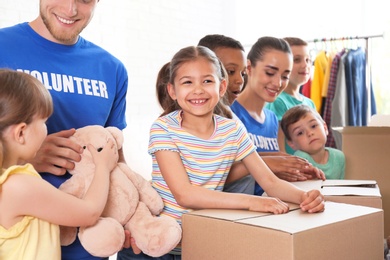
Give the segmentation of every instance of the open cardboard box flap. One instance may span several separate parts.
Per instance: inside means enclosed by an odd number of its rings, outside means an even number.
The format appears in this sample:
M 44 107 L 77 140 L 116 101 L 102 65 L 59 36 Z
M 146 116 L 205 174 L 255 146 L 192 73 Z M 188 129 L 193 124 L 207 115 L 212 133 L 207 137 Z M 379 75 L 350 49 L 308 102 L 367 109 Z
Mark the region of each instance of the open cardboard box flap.
M 194 216 L 205 217 L 222 220 L 262 227 L 271 229 L 278 230 L 292 234 L 306 230 L 319 227 L 346 220 L 352 218 L 382 211 L 381 209 L 354 205 L 348 208 L 346 204 L 327 201 L 326 204 L 326 209 L 324 212 L 317 214 L 312 214 L 299 210 L 299 206 L 295 204 L 289 204 L 292 206 L 288 214 L 282 214 L 276 215 L 271 213 L 255 212 L 245 210 L 213 209 L 198 210 L 188 213 L 186 213 Z
M 293 210 L 286 214 L 282 214 L 276 215 L 272 214 L 260 217 L 250 218 L 236 221 L 240 223 L 278 230 L 292 234 L 332 224 L 332 223 L 339 222 L 352 218 L 382 211 L 379 209 L 355 205 L 347 209 L 346 204 L 326 201 L 325 212 L 317 214 L 306 213 L 301 210 Z
M 364 187 L 375 188 L 377 184 L 378 183 L 374 180 L 326 180 L 322 182 L 322 187 Z
M 381 197 L 380 191 L 377 184 L 375 180 L 324 180 L 326 181 L 318 180 L 309 180 L 307 181 L 293 182 L 291 183 L 303 190 L 308 191 L 314 189 L 319 189 L 324 196 L 336 196 L 345 195 L 362 196 L 366 196 Z

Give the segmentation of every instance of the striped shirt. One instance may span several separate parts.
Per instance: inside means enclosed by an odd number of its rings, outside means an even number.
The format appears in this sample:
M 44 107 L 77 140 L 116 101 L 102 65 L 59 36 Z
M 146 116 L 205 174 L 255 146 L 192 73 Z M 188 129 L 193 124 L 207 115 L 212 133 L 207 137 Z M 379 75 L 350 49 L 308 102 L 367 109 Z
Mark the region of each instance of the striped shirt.
M 225 182 L 233 162 L 241 160 L 256 150 L 256 148 L 250 140 L 244 127 L 235 120 L 228 119 L 214 114 L 215 130 L 210 138 L 206 140 L 197 137 L 189 133 L 181 127 L 182 118 L 181 111 L 175 111 L 167 115 L 159 118 L 153 123 L 150 132 L 149 149 L 149 153 L 152 157 L 153 166 L 152 179 L 152 184 L 164 201 L 164 208 L 161 214 L 175 218 L 181 225 L 181 215 L 191 210 L 180 206 L 176 201 L 168 187 L 162 175 L 156 160 L 155 152 L 162 150 L 167 150 L 179 153 L 186 171 L 192 185 L 199 186 L 212 190 L 222 191 Z

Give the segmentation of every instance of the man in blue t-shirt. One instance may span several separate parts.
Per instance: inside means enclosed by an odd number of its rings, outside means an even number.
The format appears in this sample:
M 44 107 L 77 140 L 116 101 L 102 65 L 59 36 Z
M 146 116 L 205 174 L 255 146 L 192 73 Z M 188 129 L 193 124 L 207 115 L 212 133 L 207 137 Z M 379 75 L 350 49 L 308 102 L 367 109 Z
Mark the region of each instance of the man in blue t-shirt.
M 0 29 L 0 68 L 7 68 L 24 72 L 34 76 L 42 82 L 51 93 L 54 104 L 54 114 L 47 120 L 48 135 L 32 163 L 37 171 L 41 173 L 42 177 L 56 187 L 60 185 L 71 176 L 66 170 L 74 168 L 74 161 L 79 161 L 82 148 L 68 138 L 74 134 L 75 129 L 88 125 L 114 126 L 123 130 L 126 126 L 125 114 L 128 79 L 127 72 L 122 62 L 100 47 L 86 40 L 79 35 L 84 28 L 88 25 L 94 13 L 98 0 L 86 1 L 54 1 L 40 0 L 40 15 L 30 23 L 23 23 Z M 69 246 L 62 247 L 62 259 L 99 259 L 88 254 L 78 240 Z M 129 247 L 129 233 L 127 235 L 124 247 Z M 123 151 L 120 150 L 120 160 L 124 161 Z

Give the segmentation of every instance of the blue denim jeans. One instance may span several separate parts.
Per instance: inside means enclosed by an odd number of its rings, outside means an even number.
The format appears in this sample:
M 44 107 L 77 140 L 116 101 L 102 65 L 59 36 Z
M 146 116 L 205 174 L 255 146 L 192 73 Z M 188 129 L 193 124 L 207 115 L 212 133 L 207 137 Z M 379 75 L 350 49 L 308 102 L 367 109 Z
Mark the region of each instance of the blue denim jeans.
M 131 247 L 127 249 L 123 249 L 117 253 L 117 260 L 181 260 L 181 255 L 179 255 L 167 254 L 160 257 L 152 257 L 147 255 L 143 253 L 138 254 L 138 255 L 134 253 Z

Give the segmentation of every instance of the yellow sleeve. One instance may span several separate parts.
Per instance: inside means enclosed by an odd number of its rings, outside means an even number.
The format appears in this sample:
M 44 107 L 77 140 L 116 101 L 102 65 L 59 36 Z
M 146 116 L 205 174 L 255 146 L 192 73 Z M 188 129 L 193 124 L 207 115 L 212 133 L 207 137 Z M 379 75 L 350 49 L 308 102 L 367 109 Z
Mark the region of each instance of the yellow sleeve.
M 332 63 L 335 53 L 333 52 L 331 53 L 329 53 L 328 57 L 327 66 L 325 71 L 323 87 L 322 88 L 322 97 L 327 97 L 327 94 L 330 77 Z
M 310 99 L 312 99 L 319 113 L 321 111 L 322 101 L 322 91 L 324 80 L 325 72 L 328 65 L 328 59 L 325 51 L 321 51 L 317 56 L 314 62 L 314 72 L 312 81 L 311 86 Z

